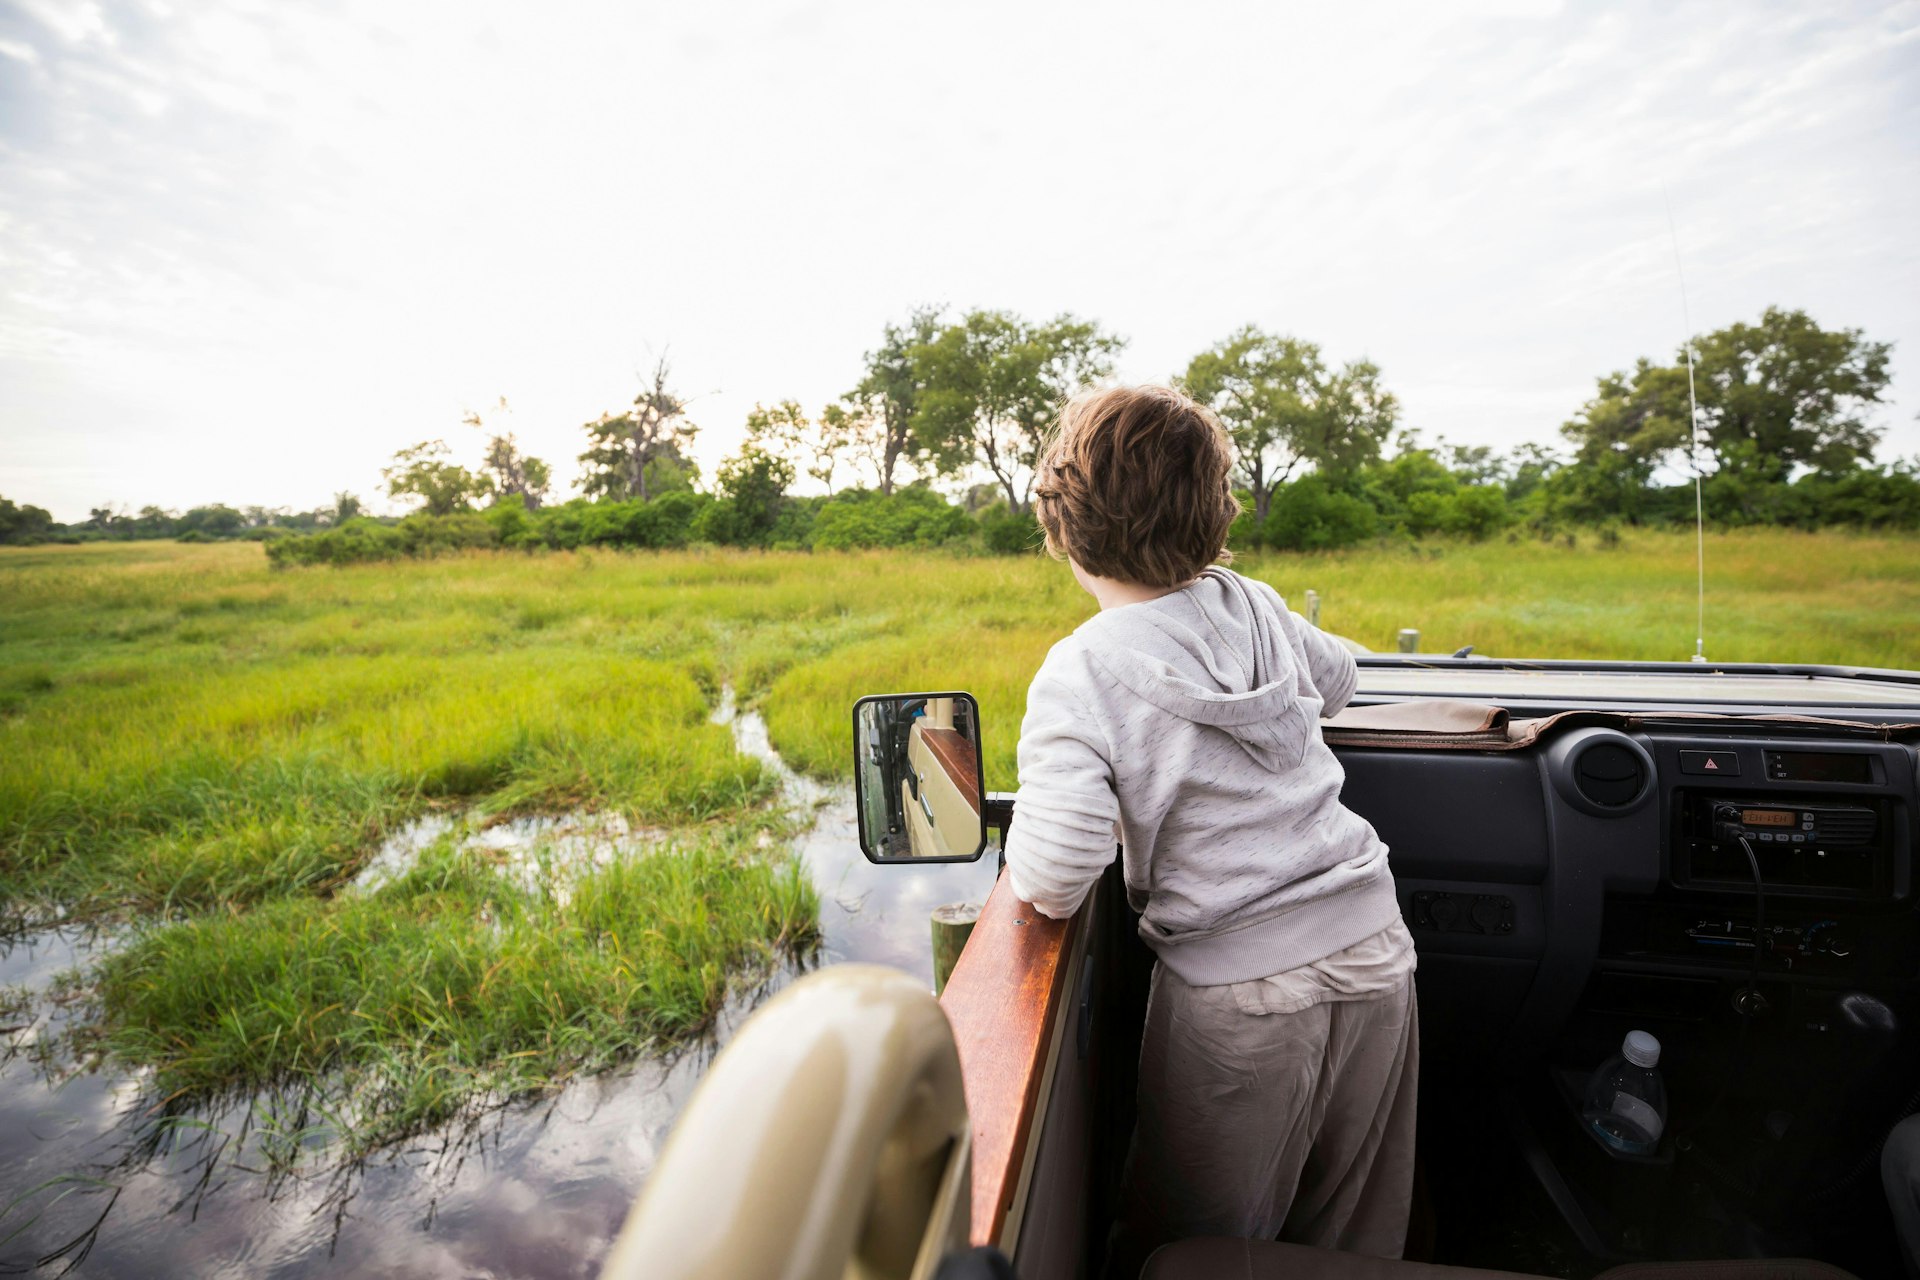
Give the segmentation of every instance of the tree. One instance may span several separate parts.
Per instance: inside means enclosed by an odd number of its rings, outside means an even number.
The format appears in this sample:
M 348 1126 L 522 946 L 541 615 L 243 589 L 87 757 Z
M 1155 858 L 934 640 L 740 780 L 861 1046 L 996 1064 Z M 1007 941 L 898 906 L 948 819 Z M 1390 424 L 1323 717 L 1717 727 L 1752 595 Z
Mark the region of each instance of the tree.
M 1838 475 L 1870 460 L 1882 433 L 1864 417 L 1889 385 L 1890 344 L 1867 341 L 1860 329 L 1823 330 L 1803 311 L 1768 307 L 1757 324 L 1738 323 L 1702 336 L 1695 345 L 1694 393 L 1698 403 L 1698 436 L 1721 469 L 1736 467 L 1768 482 L 1782 482 L 1800 466 Z M 1643 484 L 1662 463 L 1677 463 L 1692 443 L 1684 349 L 1670 365 L 1657 365 L 1643 357 L 1630 373 L 1614 373 L 1600 379 L 1597 394 L 1562 431 L 1576 445 L 1581 463 L 1594 466 L 1610 454 L 1610 466 Z
M 832 494 L 832 478 L 848 442 L 849 415 L 843 405 L 830 405 L 822 411 L 819 422 L 810 421 L 798 401 L 786 400 L 768 408 L 756 404 L 747 419 L 747 437 L 767 450 L 791 462 L 795 470 L 803 472 L 823 485 L 828 495 Z
M 49 511 L 30 504 L 19 504 L 0 496 L 0 543 L 25 543 L 35 541 L 49 533 L 54 523 Z
M 468 412 L 462 420 L 466 425 L 488 433 L 480 474 L 495 502 L 514 494 L 520 496 L 527 511 L 539 510 L 550 486 L 551 474 L 547 463 L 538 458 L 522 454 L 512 432 L 490 427 L 478 412 Z M 512 412 L 502 396 L 492 412 L 499 418 Z
M 1194 358 L 1176 383 L 1187 394 L 1212 408 L 1235 441 L 1238 473 L 1253 494 L 1256 522 L 1265 525 L 1274 490 L 1305 462 L 1327 472 L 1347 473 L 1377 458 L 1398 417 L 1397 399 L 1382 386 L 1379 367 L 1363 359 L 1329 371 L 1317 345 L 1294 337 L 1270 335 L 1249 324 Z
M 912 426 L 921 452 L 938 471 L 951 474 L 974 462 L 984 466 L 1005 492 L 1010 512 L 1027 512 L 1040 455 L 1062 405 L 1077 391 L 1112 372 L 1112 358 L 1124 345 L 1124 340 L 1068 313 L 1036 326 L 1006 311 L 976 311 L 913 351 L 913 361 L 923 372 L 923 389 Z
M 786 501 L 785 494 L 795 475 L 791 464 L 751 440 L 744 444 L 740 452 L 722 462 L 716 470 L 716 485 L 721 499 L 702 511 L 696 519 L 695 532 L 706 540 L 745 546 L 764 546 L 778 521 Z
M 336 527 L 362 514 L 364 509 L 362 501 L 358 496 L 348 491 L 339 491 L 334 496 L 334 505 L 328 522 Z
M 1753 446 L 1762 474 L 1783 481 L 1795 466 L 1808 466 L 1827 474 L 1840 474 L 1870 460 L 1883 431 L 1869 424 L 1863 414 L 1888 388 L 1891 344 L 1868 342 L 1860 329 L 1823 330 L 1804 312 L 1768 307 L 1758 325 L 1735 324 L 1701 338 L 1696 357 L 1696 390 L 1703 433 L 1720 458 L 1725 459 L 1736 442 Z
M 179 535 L 193 534 L 202 539 L 236 537 L 247 528 L 246 516 L 240 511 L 220 502 L 189 509 L 176 520 L 175 532 Z
M 150 504 L 143 507 L 132 520 L 131 535 L 136 538 L 165 538 L 175 533 L 175 514 L 171 511 Z
M 650 495 L 649 464 L 669 451 L 680 457 L 699 429 L 686 420 L 687 401 L 668 389 L 669 366 L 663 356 L 656 364 L 650 385 L 643 385 L 629 409 L 619 414 L 605 414 L 585 426 L 591 446 L 578 457 L 585 469 L 581 487 L 588 496 L 648 499 Z
M 915 355 L 938 334 L 942 307 L 919 307 L 912 312 L 905 326 L 887 324 L 880 347 L 864 354 L 866 372 L 859 384 L 843 398 L 849 427 L 854 429 L 864 451 L 872 455 L 882 495 L 893 493 L 896 469 L 904 462 L 914 463 L 920 450 L 914 424 L 921 410 L 920 400 L 925 389 L 923 364 Z
M 862 458 L 872 466 L 882 494 L 890 494 L 892 490 L 891 474 L 887 466 L 888 435 L 884 421 L 876 416 L 870 406 L 860 400 L 844 398 L 839 402 L 823 407 L 818 425 L 825 441 L 830 442 L 835 458 L 846 457 L 850 462 Z
M 1556 473 L 1548 489 L 1556 507 L 1577 520 L 1619 516 L 1637 524 L 1644 512 L 1644 495 L 1660 463 L 1679 452 L 1691 452 L 1685 368 L 1655 366 L 1643 357 L 1631 374 L 1616 372 L 1600 379 L 1598 393 L 1561 432 L 1576 445 L 1575 464 Z
M 447 459 L 450 451 L 444 441 L 431 439 L 395 453 L 392 464 L 381 470 L 388 494 L 393 498 L 416 497 L 423 502 L 421 510 L 430 515 L 445 515 L 470 508 L 472 500 L 487 493 L 487 481 Z
M 1563 465 L 1563 459 L 1549 447 L 1536 442 L 1527 442 L 1516 447 L 1508 459 L 1504 472 L 1504 482 L 1508 500 L 1518 501 L 1537 491 L 1547 479 Z

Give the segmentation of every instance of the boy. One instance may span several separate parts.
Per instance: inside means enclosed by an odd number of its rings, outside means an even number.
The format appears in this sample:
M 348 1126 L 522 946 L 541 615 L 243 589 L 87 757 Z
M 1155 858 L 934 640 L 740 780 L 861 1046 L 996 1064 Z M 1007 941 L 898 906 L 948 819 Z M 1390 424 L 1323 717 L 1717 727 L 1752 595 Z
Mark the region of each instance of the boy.
M 1126 1172 L 1124 1232 L 1140 1250 L 1196 1234 L 1268 1238 L 1398 1258 L 1404 1245 L 1412 1182 L 1417 1046 L 1412 941 L 1401 921 L 1385 848 L 1368 823 L 1339 804 L 1344 772 L 1320 735 L 1319 718 L 1343 708 L 1355 687 L 1356 664 L 1342 646 L 1289 611 L 1273 589 L 1218 567 L 1238 507 L 1229 485 L 1230 443 L 1208 409 L 1164 387 L 1089 392 L 1069 404 L 1039 470 L 1035 504 L 1050 553 L 1065 560 L 1101 610 L 1051 650 L 1032 682 L 1020 740 L 1018 810 L 1005 849 L 1012 889 L 1048 917 L 1076 911 L 1122 842 L 1125 879 L 1143 938 L 1157 955 L 1142 1041 L 1137 1126 Z

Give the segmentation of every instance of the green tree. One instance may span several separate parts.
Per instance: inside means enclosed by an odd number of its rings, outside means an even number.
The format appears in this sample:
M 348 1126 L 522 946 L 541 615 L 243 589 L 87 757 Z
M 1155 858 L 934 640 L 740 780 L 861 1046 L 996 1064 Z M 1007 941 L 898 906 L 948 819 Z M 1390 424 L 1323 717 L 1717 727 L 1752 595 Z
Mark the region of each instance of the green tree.
M 819 421 L 810 420 L 797 400 L 784 400 L 769 408 L 757 404 L 747 417 L 747 437 L 765 449 L 789 461 L 795 469 L 820 482 L 829 496 L 833 493 L 832 479 L 848 443 L 852 423 L 846 405 L 830 405 L 822 411 Z
M 132 536 L 136 538 L 165 538 L 175 533 L 175 516 L 173 512 L 151 504 L 143 507 L 133 519 Z
M 905 325 L 887 324 L 880 346 L 864 354 L 865 376 L 842 400 L 843 422 L 855 447 L 871 457 L 882 495 L 892 494 L 897 470 L 903 464 L 913 464 L 921 450 L 915 424 L 921 413 L 925 371 L 918 353 L 939 333 L 942 308 L 925 306 L 914 309 Z
M 1563 464 L 1562 458 L 1549 447 L 1535 442 L 1528 442 L 1516 447 L 1509 456 L 1503 470 L 1506 493 L 1510 502 L 1518 502 L 1539 490 L 1546 479 L 1557 471 Z
M 1879 403 L 1890 382 L 1890 344 L 1869 342 L 1860 329 L 1823 330 L 1804 312 L 1768 307 L 1757 325 L 1735 324 L 1705 336 L 1698 343 L 1696 381 L 1702 431 L 1717 454 L 1726 460 L 1737 443 L 1751 446 L 1761 473 L 1781 481 L 1798 465 L 1837 475 L 1870 460 L 1883 432 L 1865 419 L 1869 407 Z
M 818 423 L 822 449 L 827 451 L 828 466 L 824 475 L 810 466 L 809 474 L 821 480 L 831 496 L 833 467 L 842 459 L 852 465 L 855 460 L 866 457 L 874 466 L 876 479 L 890 490 L 890 477 L 884 474 L 884 433 L 881 423 L 867 405 L 843 398 L 840 402 L 827 405 L 821 410 Z
M 221 503 L 215 503 L 193 508 L 180 515 L 175 525 L 176 533 L 182 536 L 192 534 L 200 538 L 235 538 L 247 528 L 247 517 L 240 511 Z
M 1890 344 L 1870 342 L 1859 329 L 1824 330 L 1803 311 L 1769 307 L 1757 324 L 1738 323 L 1702 336 L 1695 345 L 1694 389 L 1699 411 L 1698 436 L 1722 468 L 1749 470 L 1761 481 L 1782 482 L 1800 466 L 1836 475 L 1870 460 L 1882 433 L 1865 416 L 1889 385 Z M 1641 358 L 1631 372 L 1618 372 L 1599 379 L 1597 394 L 1564 429 L 1583 466 L 1602 465 L 1625 481 L 1646 484 L 1661 464 L 1676 464 L 1692 449 L 1685 350 L 1666 366 Z
M 413 497 L 423 502 L 420 510 L 433 515 L 446 515 L 470 509 L 472 501 L 488 492 L 486 479 L 449 460 L 450 450 L 443 440 L 429 440 L 397 452 L 391 464 L 381 470 L 387 493 L 395 499 Z
M 643 471 L 645 489 L 651 501 L 672 493 L 692 493 L 700 478 L 700 469 L 696 460 L 683 454 L 677 445 L 669 444 L 648 461 Z
M 480 474 L 496 504 L 517 495 L 528 512 L 538 510 L 545 499 L 551 484 L 551 471 L 546 461 L 522 453 L 513 432 L 486 421 L 480 413 L 471 411 L 462 418 L 465 424 L 487 434 Z M 491 412 L 497 422 L 511 413 L 508 403 L 502 396 Z
M 723 461 L 716 470 L 716 486 L 720 499 L 699 514 L 694 530 L 706 540 L 744 546 L 765 546 L 787 505 L 786 491 L 794 479 L 793 465 L 751 440 L 738 453 Z
M 915 349 L 913 361 L 923 372 L 923 391 L 914 421 L 914 432 L 924 456 L 942 473 L 951 474 L 975 462 L 984 467 L 1004 491 L 1011 513 L 1027 512 L 1040 454 L 1065 401 L 1079 390 L 1110 373 L 1124 340 L 1101 329 L 1099 325 L 1064 313 L 1047 322 L 1033 325 L 1006 311 L 975 311 Z
M 619 414 L 606 414 L 584 425 L 591 445 L 578 458 L 585 468 L 582 490 L 590 497 L 634 498 L 645 500 L 651 496 L 649 464 L 670 451 L 681 457 L 699 430 L 686 418 L 687 401 L 668 388 L 669 368 L 664 356 L 656 363 L 650 384 L 643 386 L 629 409 Z
M 1398 400 L 1383 387 L 1379 368 L 1364 359 L 1330 371 L 1317 345 L 1291 336 L 1270 335 L 1249 324 L 1194 358 L 1175 382 L 1189 395 L 1214 409 L 1235 442 L 1238 473 L 1253 496 L 1255 521 L 1264 527 L 1276 487 L 1286 482 L 1303 462 L 1330 473 L 1350 472 L 1377 457 L 1397 418 Z
M 358 496 L 348 491 L 339 491 L 334 496 L 334 504 L 327 522 L 336 527 L 364 513 L 364 504 Z
M 19 504 L 0 496 L 0 543 L 25 543 L 39 540 L 50 532 L 54 522 L 49 511 L 30 504 Z

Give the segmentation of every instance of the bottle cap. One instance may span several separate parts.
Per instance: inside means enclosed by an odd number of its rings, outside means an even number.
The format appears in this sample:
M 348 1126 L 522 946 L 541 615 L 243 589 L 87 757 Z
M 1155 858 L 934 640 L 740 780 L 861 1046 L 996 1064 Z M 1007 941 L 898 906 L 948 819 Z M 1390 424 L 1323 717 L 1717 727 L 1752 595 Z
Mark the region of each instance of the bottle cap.
M 1652 1068 L 1656 1066 L 1660 1057 L 1661 1047 L 1656 1037 L 1644 1031 L 1634 1030 L 1628 1033 L 1622 1047 L 1622 1055 L 1631 1063 L 1646 1068 Z

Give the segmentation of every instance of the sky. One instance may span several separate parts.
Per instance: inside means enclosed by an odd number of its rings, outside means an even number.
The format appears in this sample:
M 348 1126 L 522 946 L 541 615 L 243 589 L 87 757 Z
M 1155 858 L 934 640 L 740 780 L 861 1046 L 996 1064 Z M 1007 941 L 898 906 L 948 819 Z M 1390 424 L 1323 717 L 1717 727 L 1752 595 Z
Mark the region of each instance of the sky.
M 0 0 L 0 494 L 76 521 L 100 504 L 320 506 L 349 489 L 386 511 L 378 471 L 398 448 L 437 437 L 476 463 L 482 440 L 461 418 L 507 400 L 506 426 L 570 486 L 586 420 L 630 403 L 642 373 L 664 354 L 701 430 L 696 453 L 707 468 L 738 445 L 750 407 L 792 397 L 813 410 L 852 387 L 886 323 L 925 303 L 1090 317 L 1129 340 L 1116 376 L 1154 382 L 1247 322 L 1318 342 L 1333 361 L 1370 357 L 1425 437 L 1502 446 L 1555 439 L 1604 372 L 1675 354 L 1685 337 L 1786 305 L 1896 345 L 1882 459 L 1920 452 L 1920 3 L 1181 5 L 575 4 Z

